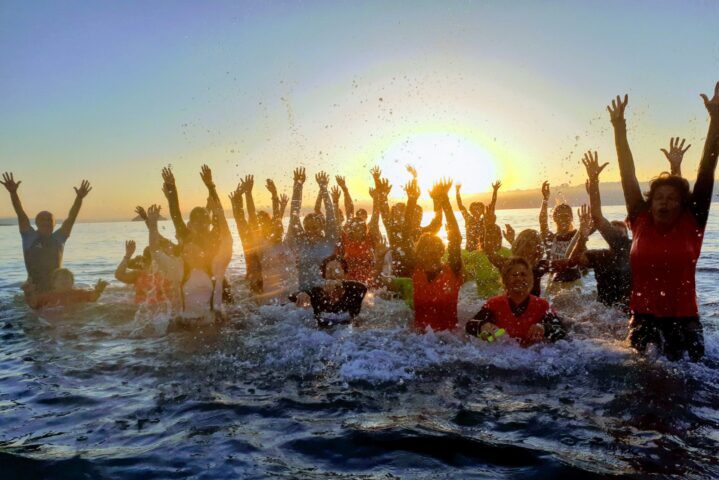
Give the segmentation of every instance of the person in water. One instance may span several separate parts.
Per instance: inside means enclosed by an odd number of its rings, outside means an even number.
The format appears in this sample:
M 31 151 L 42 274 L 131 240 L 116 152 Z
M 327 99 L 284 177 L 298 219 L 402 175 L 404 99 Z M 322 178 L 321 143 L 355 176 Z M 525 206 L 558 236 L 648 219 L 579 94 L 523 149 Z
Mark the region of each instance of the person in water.
M 360 312 L 363 299 L 367 291 L 367 286 L 360 282 L 347 280 L 348 264 L 343 258 L 337 255 L 333 255 L 323 260 L 321 268 L 323 283 L 308 290 L 297 293 L 292 298 L 299 307 L 312 307 L 316 319 L 319 327 L 327 327 L 339 323 L 345 323 L 355 318 Z
M 338 239 L 337 221 L 328 189 L 329 177 L 325 172 L 319 172 L 315 178 L 319 186 L 325 209 L 325 217 L 313 212 L 305 216 L 301 223 L 300 219 L 303 185 L 306 179 L 305 168 L 297 168 L 294 172 L 294 182 L 290 213 L 290 220 L 286 240 L 294 255 L 298 274 L 299 291 L 308 291 L 312 288 L 322 284 L 321 265 L 323 260 L 334 253 Z
M 12 173 L 5 172 L 1 182 L 10 194 L 12 204 L 17 216 L 19 229 L 21 235 L 24 259 L 29 281 L 37 292 L 44 292 L 52 289 L 52 273 L 62 266 L 64 246 L 71 233 L 84 199 L 92 188 L 87 180 L 82 181 L 80 187 L 74 187 L 76 197 L 67 217 L 56 231 L 54 215 L 47 211 L 40 211 L 35 218 L 36 229 L 31 226 L 29 218 L 23 208 L 19 197 L 18 190 L 21 181 L 15 181 Z
M 139 305 L 144 304 L 153 306 L 175 301 L 172 295 L 173 289 L 171 280 L 156 269 L 153 264 L 152 252 L 150 246 L 146 247 L 142 254 L 132 266 L 136 268 L 130 268 L 136 248 L 136 243 L 132 240 L 127 240 L 125 244 L 125 255 L 115 271 L 115 278 L 122 283 L 133 285 L 135 292 L 135 303 Z
M 496 207 L 497 193 L 502 183 L 498 181 L 492 184 L 493 192 L 492 199 L 488 208 L 481 202 L 472 202 L 468 211 L 463 205 L 460 191 L 462 184 L 455 184 L 456 199 L 457 205 L 465 221 L 466 239 L 466 251 L 471 252 L 482 249 L 482 238 L 485 232 L 484 223 L 484 217 L 486 208 L 494 210 Z
M 402 247 L 406 251 L 405 258 L 412 271 L 413 302 L 415 313 L 414 326 L 422 331 L 430 326 L 433 330 L 447 330 L 457 328 L 457 304 L 460 287 L 463 283 L 461 249 L 462 236 L 449 200 L 449 191 L 453 182 L 449 180 L 442 180 L 434 185 L 430 193 L 436 205 L 440 205 L 446 218 L 446 227 L 448 242 L 448 262 L 443 264 L 442 259 L 445 249 L 444 242 L 436 235 L 425 233 L 419 238 L 416 244 L 412 244 L 412 223 L 410 218 L 406 218 Z M 406 216 L 410 217 L 421 192 L 414 179 L 405 186 L 408 197 Z
M 570 287 L 578 284 L 581 280 L 581 273 L 578 267 L 570 267 L 564 262 L 555 262 L 559 260 L 566 260 L 573 248 L 574 243 L 578 240 L 573 224 L 573 215 L 572 208 L 567 204 L 563 203 L 556 206 L 552 212 L 552 216 L 556 226 L 556 232 L 549 231 L 548 222 L 548 202 L 551 194 L 549 181 L 545 181 L 542 186 L 542 194 L 543 198 L 539 216 L 540 232 L 545 245 L 548 259 L 557 270 L 553 269 L 551 273 L 549 289 L 553 290 Z
M 99 280 L 92 290 L 75 288 L 74 283 L 74 276 L 71 271 L 65 268 L 59 268 L 52 272 L 50 279 L 50 289 L 45 291 L 39 291 L 31 281 L 26 282 L 23 286 L 26 302 L 31 308 L 36 309 L 64 307 L 97 301 L 104 291 L 108 284 L 105 280 Z
M 239 182 L 235 191 L 229 194 L 230 200 L 238 234 L 242 244 L 246 270 L 245 279 L 250 292 L 256 295 L 261 295 L 263 288 L 262 270 L 259 251 L 260 233 L 257 229 L 257 222 L 249 223 L 245 215 L 243 196 L 244 197 L 249 186 L 249 175 Z M 248 204 L 252 202 L 251 195 Z M 250 228 L 252 224 L 255 228 Z
M 198 206 L 192 209 L 186 225 L 183 219 L 181 213 L 177 188 L 173 172 L 169 166 L 162 169 L 163 185 L 163 190 L 168 202 L 171 219 L 175 228 L 176 236 L 181 248 L 191 243 L 194 249 L 198 247 L 202 250 L 202 255 L 206 262 L 205 270 L 210 272 L 212 259 L 216 256 L 220 241 L 220 236 L 217 228 L 213 228 L 213 219 L 210 214 L 211 208 Z M 207 165 L 202 165 L 200 173 L 201 179 L 208 190 L 208 196 L 219 202 L 211 170 Z M 227 303 L 232 303 L 232 297 L 227 280 L 223 279 L 223 300 Z M 216 223 L 220 219 L 214 219 Z
M 692 361 L 698 361 L 704 354 L 703 328 L 698 313 L 695 278 L 697 261 L 700 255 L 712 197 L 719 144 L 719 81 L 711 98 L 701 95 L 710 117 L 704 148 L 693 190 L 685 179 L 677 175 L 663 173 L 652 181 L 648 192 L 643 196 L 636 176 L 634 162 L 627 138 L 627 131 L 624 113 L 628 102 L 627 94 L 622 100 L 619 96 L 607 107 L 613 127 L 624 196 L 633 238 L 630 256 L 632 273 L 632 290 L 629 341 L 637 351 L 644 352 L 649 343 L 655 343 L 669 360 L 680 360 L 686 351 Z
M 583 162 L 587 171 L 588 178 L 586 185 L 590 200 L 590 212 L 583 206 L 579 213 L 580 217 L 579 240 L 570 255 L 569 262 L 575 262 L 581 267 L 594 269 L 597 286 L 597 297 L 599 301 L 608 306 L 617 306 L 623 309 L 628 309 L 631 292 L 631 271 L 629 259 L 631 246 L 626 224 L 622 221 L 609 221 L 602 215 L 599 185 L 599 174 L 608 164 L 599 166 L 597 152 L 588 152 L 584 155 Z M 586 243 L 592 230 L 592 226 L 598 230 L 609 247 L 605 249 L 587 250 Z
M 566 337 L 566 329 L 561 320 L 552 309 L 547 301 L 530 293 L 533 283 L 531 266 L 526 260 L 520 257 L 510 257 L 504 265 L 502 271 L 502 278 L 505 288 L 505 294 L 490 298 L 472 320 L 468 321 L 465 327 L 468 334 L 474 336 L 495 335 L 498 329 L 504 329 L 509 336 L 518 340 L 522 346 L 528 346 L 535 343 L 546 341 L 553 342 Z

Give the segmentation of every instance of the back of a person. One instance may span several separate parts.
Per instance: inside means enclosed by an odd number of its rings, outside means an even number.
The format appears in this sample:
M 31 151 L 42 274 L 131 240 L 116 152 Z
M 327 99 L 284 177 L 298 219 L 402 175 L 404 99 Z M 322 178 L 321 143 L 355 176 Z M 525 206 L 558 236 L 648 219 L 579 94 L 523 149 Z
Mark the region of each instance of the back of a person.
M 39 292 L 49 291 L 51 288 L 51 283 L 50 279 L 52 272 L 61 267 L 62 265 L 65 238 L 59 230 L 50 235 L 41 236 L 34 230 L 32 230 L 22 235 L 24 259 L 30 280 L 35 284 Z
M 320 269 L 320 265 L 324 259 L 334 254 L 335 246 L 330 240 L 322 240 L 320 241 L 311 243 L 306 241 L 299 242 L 296 251 L 297 259 L 296 257 L 298 276 L 299 290 L 307 290 L 322 283 L 322 277 Z
M 291 250 L 284 244 L 278 244 L 266 246 L 262 251 L 261 259 L 262 267 L 262 293 L 258 295 L 259 299 L 262 303 L 268 303 L 276 300 L 281 302 L 286 301 L 290 293 L 297 291 L 297 270 L 293 260 Z
M 454 273 L 449 265 L 444 265 L 441 271 L 430 281 L 427 276 L 426 272 L 417 267 L 412 275 L 413 285 L 413 300 L 415 312 L 415 326 L 420 329 L 430 327 L 434 330 L 443 330 L 452 329 L 457 326 L 457 303 L 462 280 L 460 276 Z
M 631 240 L 627 239 L 625 243 L 619 250 L 606 249 L 596 250 L 589 250 L 586 254 L 589 262 L 588 266 L 594 270 L 597 287 L 597 297 L 599 301 L 608 306 L 617 305 L 628 307 L 631 294 L 631 284 L 632 280 L 629 253 L 631 246 Z
M 696 263 L 700 255 L 703 237 L 703 231 L 698 225 L 693 215 L 688 211 L 684 212 L 673 228 L 666 232 L 659 232 L 655 226 L 649 211 L 643 211 L 631 223 L 633 238 L 631 253 L 632 285 L 632 294 L 631 307 L 636 313 L 653 315 L 659 317 L 692 317 L 698 314 L 695 292 L 695 281 Z
M 190 271 L 182 287 L 183 299 L 183 316 L 188 317 L 195 316 L 202 317 L 208 314 L 211 309 L 211 303 L 214 287 L 212 280 L 208 274 L 202 269 L 195 268 Z
M 368 285 L 374 283 L 375 271 L 375 244 L 371 237 L 367 235 L 361 240 L 353 240 L 347 234 L 343 234 L 342 239 L 342 245 L 343 259 L 348 263 L 347 279 L 364 283 Z
M 561 234 L 551 234 L 546 247 L 548 260 L 559 260 L 567 258 L 567 250 L 575 234 L 574 230 Z M 581 273 L 578 267 L 571 267 L 558 272 L 552 278 L 553 282 L 566 283 L 572 283 L 581 279 Z
M 134 284 L 135 290 L 135 304 L 145 304 L 154 305 L 167 302 L 170 298 L 173 287 L 171 281 L 159 272 L 145 271 L 141 271 Z

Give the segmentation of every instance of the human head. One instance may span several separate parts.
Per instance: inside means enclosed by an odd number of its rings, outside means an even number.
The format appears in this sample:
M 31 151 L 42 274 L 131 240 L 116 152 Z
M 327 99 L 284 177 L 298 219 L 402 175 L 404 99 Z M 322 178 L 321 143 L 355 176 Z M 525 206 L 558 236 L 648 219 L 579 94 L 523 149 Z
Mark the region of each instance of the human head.
M 304 217 L 303 222 L 303 227 L 306 234 L 311 238 L 318 238 L 324 235 L 325 223 L 324 218 L 321 214 L 315 213 L 310 213 Z
M 195 232 L 200 233 L 208 231 L 211 223 L 209 213 L 207 209 L 203 207 L 196 207 L 191 210 L 188 224 L 188 228 Z
M 469 212 L 475 217 L 479 217 L 483 215 L 485 210 L 485 205 L 481 202 L 472 202 L 469 207 Z
M 524 258 L 530 265 L 535 265 L 541 258 L 544 252 L 540 234 L 536 230 L 530 229 L 525 229 L 518 234 L 512 246 L 512 255 Z
M 615 231 L 616 231 L 625 238 L 628 238 L 628 229 L 626 223 L 623 221 L 617 220 L 615 220 L 610 222 L 611 225 Z
M 436 271 L 440 269 L 442 265 L 442 260 L 445 250 L 444 242 L 437 236 L 432 234 L 427 233 L 420 235 L 415 247 L 415 254 L 417 265 L 422 269 L 426 271 Z
M 38 234 L 42 236 L 52 235 L 55 225 L 55 221 L 54 217 L 52 213 L 47 211 L 42 211 L 37 214 L 35 218 L 35 222 L 37 229 Z
M 490 245 L 501 245 L 502 239 L 502 234 L 501 230 L 499 226 L 495 224 L 487 225 L 485 233 L 484 243 Z M 480 247 L 484 248 L 484 244 Z
M 350 240 L 357 241 L 361 241 L 366 237 L 367 233 L 367 226 L 365 222 L 360 220 L 360 219 L 356 217 L 349 220 L 346 225 L 345 230 Z
M 563 203 L 556 206 L 553 211 L 552 216 L 557 226 L 558 231 L 565 232 L 571 230 L 573 218 L 573 214 L 572 209 L 568 204 Z
M 655 223 L 670 226 L 676 222 L 689 203 L 690 193 L 690 189 L 688 181 L 680 176 L 664 172 L 651 181 L 649 190 L 645 195 L 650 207 L 650 211 Z
M 321 265 L 321 273 L 323 278 L 327 280 L 344 280 L 348 267 L 347 262 L 341 257 L 337 255 L 333 255 L 324 259 Z
M 507 294 L 517 296 L 526 297 L 531 291 L 533 284 L 533 278 L 532 269 L 529 263 L 522 257 L 513 256 L 508 259 L 501 271 L 502 280 Z
M 362 222 L 366 222 L 368 218 L 368 214 L 367 210 L 361 208 L 356 211 L 355 216 L 356 219 Z
M 74 284 L 74 277 L 73 273 L 69 270 L 65 268 L 58 268 L 52 272 L 51 277 L 52 290 L 57 291 L 66 291 L 71 290 Z

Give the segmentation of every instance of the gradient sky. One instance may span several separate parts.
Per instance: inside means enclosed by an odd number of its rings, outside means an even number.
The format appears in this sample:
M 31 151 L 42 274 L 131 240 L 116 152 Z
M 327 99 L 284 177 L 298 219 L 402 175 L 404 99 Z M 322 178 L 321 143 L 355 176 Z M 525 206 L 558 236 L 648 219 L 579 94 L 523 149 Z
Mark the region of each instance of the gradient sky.
M 484 2 L 354 1 L 301 2 L 177 1 L 1 1 L 0 12 L 0 171 L 12 171 L 23 183 L 19 192 L 29 215 L 46 208 L 63 218 L 75 195 L 71 187 L 86 177 L 95 185 L 80 215 L 84 219 L 129 218 L 135 205 L 162 202 L 160 168 L 167 163 L 175 168 L 183 211 L 203 202 L 204 190 L 197 174 L 200 163 L 211 165 L 220 191 L 226 194 L 246 172 L 275 179 L 280 189 L 289 193 L 293 166 L 346 174 L 356 197 L 366 196 L 369 167 L 378 163 L 398 189 L 406 162 L 417 165 L 423 186 L 442 174 L 461 180 L 467 193 L 485 191 L 495 178 L 502 178 L 507 189 L 533 188 L 545 178 L 556 184 L 582 182 L 581 152 L 592 147 L 610 164 L 602 179 L 618 180 L 612 132 L 605 106 L 615 93 L 629 93 L 628 126 L 639 177 L 644 180 L 667 168 L 660 150 L 672 135 L 685 136 L 692 144 L 683 171 L 693 178 L 709 120 L 698 93 L 710 93 L 719 76 L 719 3 L 711 1 Z M 14 215 L 7 196 L 0 204 L 0 216 Z M 266 190 L 257 190 L 258 203 L 267 204 Z

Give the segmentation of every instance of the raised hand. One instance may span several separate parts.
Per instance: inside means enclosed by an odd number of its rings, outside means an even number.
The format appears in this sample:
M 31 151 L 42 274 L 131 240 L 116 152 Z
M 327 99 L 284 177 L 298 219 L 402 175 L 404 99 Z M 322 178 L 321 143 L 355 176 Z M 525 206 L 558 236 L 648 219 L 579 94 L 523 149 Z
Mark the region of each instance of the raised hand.
M 550 185 L 548 181 L 545 181 L 542 185 L 541 191 L 542 193 L 543 199 L 548 202 L 550 195 Z
M 610 114 L 610 118 L 612 122 L 620 121 L 624 120 L 624 112 L 626 107 L 628 103 L 628 95 L 625 94 L 623 101 L 618 94 L 615 100 L 612 100 L 611 106 L 607 106 L 607 109 Z
M 15 181 L 12 173 L 5 172 L 2 176 L 3 180 L 0 183 L 11 193 L 15 193 L 22 181 Z
M 295 183 L 303 184 L 306 180 L 306 176 L 305 169 L 304 167 L 299 167 L 294 170 L 293 175 L 293 179 Z
M 242 179 L 241 179 L 238 185 L 237 189 L 242 193 L 251 193 L 253 188 L 254 182 L 254 175 L 247 175 Z
M 77 197 L 81 199 L 85 197 L 92 189 L 89 182 L 86 180 L 82 180 L 81 184 L 79 188 L 75 187 L 73 187 L 75 191 Z
M 157 224 L 157 223 L 159 219 L 161 207 L 158 205 L 154 204 L 149 207 L 148 206 L 147 215 L 147 221 L 151 224 Z
M 381 194 L 381 192 L 375 188 L 370 187 L 369 189 L 369 193 L 370 197 L 374 200 L 377 198 L 378 194 Z
M 201 168 L 200 175 L 203 182 L 206 186 L 206 187 L 210 188 L 215 186 L 212 179 L 212 173 L 210 167 L 205 164 L 203 164 Z
M 136 245 L 135 241 L 131 240 L 129 240 L 125 242 L 125 257 L 126 259 L 130 259 L 134 253 L 136 249 Z
M 592 217 L 589 209 L 587 205 L 583 204 L 577 211 L 580 223 L 580 227 L 579 227 L 581 235 L 586 238 L 590 235 L 592 228 Z
M 384 178 L 380 179 L 376 182 L 376 188 L 379 194 L 384 196 L 386 197 L 390 192 L 392 188 L 392 185 L 390 184 L 388 179 Z
M 598 154 L 595 150 L 593 153 L 591 151 L 587 151 L 584 155 L 582 161 L 586 169 L 588 177 L 590 182 L 598 182 L 599 175 L 602 171 L 608 164 L 608 162 L 600 166 L 598 162 Z
M 345 177 L 341 176 L 335 176 L 335 179 L 337 184 L 340 188 L 345 189 L 346 187 L 346 182 Z
M 147 221 L 147 214 L 145 210 L 142 206 L 137 206 L 135 209 L 135 211 L 140 218 L 145 221 Z
M 719 82 L 717 82 L 714 91 L 714 96 L 710 99 L 704 94 L 700 94 L 701 98 L 702 98 L 707 109 L 709 113 L 711 118 L 719 118 Z
M 406 169 L 414 179 L 416 179 L 418 175 L 417 174 L 417 170 L 412 165 L 408 164 L 407 166 L 406 164 Z
M 243 193 L 240 189 L 239 184 L 238 187 L 235 191 L 231 192 L 228 195 L 228 199 L 229 197 L 232 206 L 234 207 L 237 203 Z
M 413 179 L 405 185 L 404 189 L 408 197 L 408 199 L 412 199 L 417 200 L 420 195 L 420 190 L 416 179 Z
M 516 237 L 515 229 L 514 231 L 513 227 L 509 224 L 505 224 L 505 230 L 502 232 L 505 239 L 510 245 L 513 245 Z
M 109 284 L 107 281 L 103 280 L 98 280 L 94 288 L 95 292 L 99 294 L 103 292 Z
M 461 183 L 457 183 L 456 185 L 455 183 L 455 190 L 456 194 L 460 194 L 460 192 L 462 185 Z
M 437 182 L 435 182 L 430 192 L 430 196 L 434 199 L 439 199 L 447 196 L 450 189 L 453 183 L 451 179 L 442 178 Z
M 322 171 L 319 171 L 315 176 L 316 181 L 320 187 L 321 188 L 325 188 L 328 186 L 329 182 L 329 176 L 326 172 Z
M 500 189 L 502 184 L 501 181 L 497 180 L 496 182 L 492 183 L 492 187 L 494 192 L 496 192 Z
M 680 171 L 682 160 L 683 162 L 683 157 L 686 152 L 691 146 L 691 143 L 684 148 L 685 139 L 681 139 L 681 144 L 679 141 L 679 137 L 674 137 L 670 139 L 670 147 L 669 151 L 663 148 L 661 150 L 665 155 L 671 166 L 672 172 L 676 172 Z
M 279 198 L 280 206 L 281 210 L 284 210 L 289 201 L 289 197 L 285 194 L 281 194 Z
M 166 166 L 168 167 L 163 167 L 162 172 L 162 176 L 164 184 L 172 186 L 176 185 L 175 184 L 175 178 L 170 166 Z
M 272 179 L 266 179 L 266 187 L 273 197 L 277 195 L 277 192 L 276 187 Z
M 379 167 L 380 166 L 374 166 L 370 171 L 371 175 L 375 182 L 376 183 L 378 182 L 381 176 L 381 171 Z
M 331 190 L 331 198 L 334 204 L 338 204 L 341 194 L 341 190 L 338 186 L 334 186 Z

